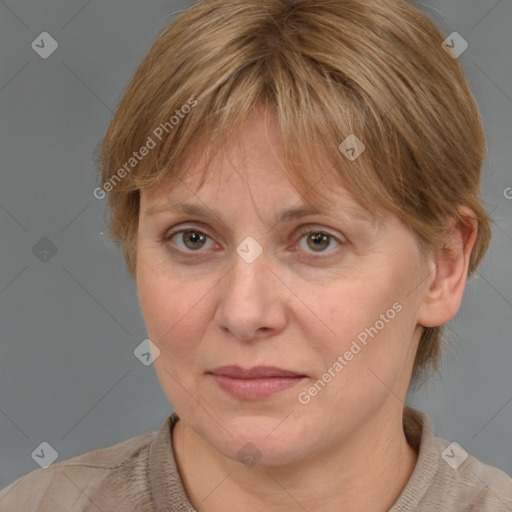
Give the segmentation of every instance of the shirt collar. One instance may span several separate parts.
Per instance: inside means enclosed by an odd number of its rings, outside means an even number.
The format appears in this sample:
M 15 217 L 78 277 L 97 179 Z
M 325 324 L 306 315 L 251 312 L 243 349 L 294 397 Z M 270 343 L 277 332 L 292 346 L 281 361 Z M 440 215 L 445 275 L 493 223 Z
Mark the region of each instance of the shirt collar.
M 420 501 L 438 470 L 439 458 L 433 426 L 428 417 L 420 411 L 405 405 L 403 416 L 403 428 L 407 441 L 418 453 L 418 458 L 414 470 L 399 497 L 389 512 L 397 512 L 408 511 Z M 174 411 L 166 419 L 156 434 L 155 438 L 151 444 L 149 454 L 149 475 L 154 504 L 156 512 L 168 512 L 170 505 L 179 506 L 177 510 L 181 510 L 189 512 L 195 510 L 189 501 L 181 480 L 174 455 L 172 443 L 172 431 L 179 418 Z
M 170 509 L 190 512 L 194 510 L 186 495 L 179 473 L 174 455 L 172 443 L 172 431 L 179 418 L 174 411 L 166 419 L 157 433 L 155 438 L 151 444 L 149 452 L 149 474 L 151 490 L 153 497 L 155 512 L 168 512 Z
M 440 455 L 438 452 L 435 434 L 433 426 L 429 418 L 422 412 L 409 406 L 405 406 L 403 414 L 403 427 L 406 438 L 408 442 L 418 453 L 418 457 L 413 471 L 406 485 L 395 503 L 388 512 L 399 512 L 415 510 L 422 498 L 426 493 L 431 482 L 435 475 L 439 470 L 439 461 Z

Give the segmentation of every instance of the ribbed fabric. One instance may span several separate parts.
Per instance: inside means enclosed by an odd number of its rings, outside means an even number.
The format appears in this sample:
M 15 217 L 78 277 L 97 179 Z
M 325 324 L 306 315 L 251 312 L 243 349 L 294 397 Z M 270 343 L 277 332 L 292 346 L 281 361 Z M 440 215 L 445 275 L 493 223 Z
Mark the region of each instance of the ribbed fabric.
M 0 492 L 0 512 L 191 512 L 195 511 L 187 497 L 175 461 L 172 444 L 172 430 L 179 418 L 173 412 L 166 419 L 158 431 L 143 434 L 105 448 L 101 448 L 54 464 L 46 469 L 37 469 L 21 477 Z M 418 452 L 418 458 L 414 471 L 398 499 L 389 512 L 419 511 L 424 512 L 512 512 L 512 478 L 496 468 L 482 463 L 471 455 L 454 470 L 441 455 L 450 443 L 435 436 L 432 424 L 428 417 L 420 411 L 406 406 L 403 421 L 404 431 L 408 441 Z M 454 453 L 448 448 L 449 456 Z

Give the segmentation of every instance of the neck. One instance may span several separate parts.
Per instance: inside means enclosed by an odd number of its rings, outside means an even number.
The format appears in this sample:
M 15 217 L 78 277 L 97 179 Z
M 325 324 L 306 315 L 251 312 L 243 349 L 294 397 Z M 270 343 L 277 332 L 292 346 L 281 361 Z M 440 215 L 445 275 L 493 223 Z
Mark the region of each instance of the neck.
M 223 456 L 195 432 L 178 421 L 173 430 L 173 448 L 179 472 L 189 499 L 198 512 L 225 512 L 227 502 L 237 504 L 237 509 L 252 511 L 267 509 L 275 511 L 303 510 L 357 512 L 364 510 L 387 512 L 397 499 L 411 475 L 417 460 L 417 453 L 407 442 L 402 427 L 402 417 L 400 413 L 381 410 L 378 417 L 374 417 L 341 446 L 334 450 L 298 460 L 291 464 L 280 466 L 256 466 L 249 468 L 238 462 Z

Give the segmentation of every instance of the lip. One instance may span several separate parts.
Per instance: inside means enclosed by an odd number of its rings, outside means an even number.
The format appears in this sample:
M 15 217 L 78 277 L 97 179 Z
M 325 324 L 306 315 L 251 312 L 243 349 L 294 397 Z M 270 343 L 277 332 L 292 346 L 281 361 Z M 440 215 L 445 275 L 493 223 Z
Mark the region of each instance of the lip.
M 274 377 L 304 377 L 307 375 L 287 370 L 278 367 L 268 366 L 259 366 L 247 369 L 244 369 L 239 366 L 233 365 L 229 365 L 216 368 L 207 373 L 229 377 L 236 379 L 256 379 Z
M 253 400 L 262 399 L 295 386 L 304 379 L 306 375 L 276 367 L 261 366 L 248 369 L 244 369 L 238 366 L 223 366 L 208 372 L 213 378 L 220 388 L 237 398 Z

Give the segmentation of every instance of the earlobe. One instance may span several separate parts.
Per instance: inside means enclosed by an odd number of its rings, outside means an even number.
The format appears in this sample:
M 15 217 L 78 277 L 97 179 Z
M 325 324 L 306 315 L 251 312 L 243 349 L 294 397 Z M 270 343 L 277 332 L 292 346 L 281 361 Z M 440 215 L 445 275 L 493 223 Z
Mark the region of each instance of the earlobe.
M 463 208 L 464 222 L 453 219 L 448 223 L 448 233 L 446 242 L 435 258 L 435 265 L 434 278 L 430 280 L 430 284 L 424 295 L 418 318 L 418 324 L 427 327 L 433 327 L 445 324 L 455 316 L 461 304 L 467 280 L 470 256 L 475 244 L 478 225 L 474 214 L 468 208 Z

